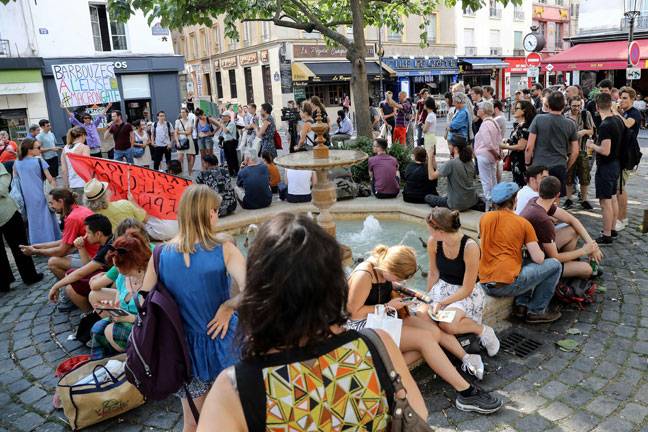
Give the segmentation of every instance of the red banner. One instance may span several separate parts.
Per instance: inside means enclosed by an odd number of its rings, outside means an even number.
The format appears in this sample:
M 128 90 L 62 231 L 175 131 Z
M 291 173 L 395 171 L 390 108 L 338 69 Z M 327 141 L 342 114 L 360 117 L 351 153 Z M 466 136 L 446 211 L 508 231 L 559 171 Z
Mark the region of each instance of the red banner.
M 93 178 L 107 182 L 112 195 L 111 200 L 127 199 L 129 190 L 137 204 L 145 210 L 150 215 L 161 219 L 172 220 L 177 218 L 176 213 L 181 196 L 185 188 L 193 182 L 188 180 L 149 169 L 107 159 L 84 156 L 68 153 L 68 157 L 76 173 L 86 182 Z

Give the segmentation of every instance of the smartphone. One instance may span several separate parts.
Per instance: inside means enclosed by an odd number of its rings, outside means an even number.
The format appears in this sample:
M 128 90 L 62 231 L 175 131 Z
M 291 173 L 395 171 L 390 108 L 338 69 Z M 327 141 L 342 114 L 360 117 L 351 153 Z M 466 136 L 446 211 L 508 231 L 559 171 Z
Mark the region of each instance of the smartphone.
M 122 309 L 112 308 L 106 308 L 100 307 L 95 309 L 98 313 L 105 312 L 109 313 L 111 316 L 116 317 L 121 317 L 130 315 L 130 313 Z

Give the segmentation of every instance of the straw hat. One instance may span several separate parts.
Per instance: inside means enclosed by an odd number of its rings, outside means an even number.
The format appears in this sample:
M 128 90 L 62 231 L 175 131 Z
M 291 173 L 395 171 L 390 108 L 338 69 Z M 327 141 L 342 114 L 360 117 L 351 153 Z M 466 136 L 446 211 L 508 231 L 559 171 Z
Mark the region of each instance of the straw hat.
M 85 184 L 84 189 L 84 194 L 86 199 L 90 201 L 96 200 L 102 197 L 108 189 L 108 183 L 99 181 L 97 179 L 93 178 Z

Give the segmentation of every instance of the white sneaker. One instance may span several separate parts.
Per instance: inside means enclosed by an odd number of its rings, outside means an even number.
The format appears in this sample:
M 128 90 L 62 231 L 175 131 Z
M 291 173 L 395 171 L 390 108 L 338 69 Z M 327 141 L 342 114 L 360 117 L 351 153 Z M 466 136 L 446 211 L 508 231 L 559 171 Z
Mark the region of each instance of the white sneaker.
M 463 359 L 462 370 L 474 376 L 479 380 L 483 380 L 484 369 L 484 365 L 482 361 L 481 356 L 476 354 L 466 354 Z
M 489 356 L 491 357 L 495 356 L 498 352 L 500 348 L 500 343 L 494 331 L 490 326 L 484 325 L 484 329 L 480 338 L 481 343 L 486 349 Z
M 626 228 L 626 224 L 622 221 L 621 220 L 617 220 L 615 224 L 615 230 L 617 231 L 621 231 L 625 229 Z

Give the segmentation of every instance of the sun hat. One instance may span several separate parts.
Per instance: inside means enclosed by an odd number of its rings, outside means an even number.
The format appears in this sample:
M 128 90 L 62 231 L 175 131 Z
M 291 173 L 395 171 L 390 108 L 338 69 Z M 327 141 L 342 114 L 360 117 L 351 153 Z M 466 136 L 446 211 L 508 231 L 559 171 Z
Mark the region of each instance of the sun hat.
M 516 183 L 512 182 L 504 182 L 496 185 L 492 190 L 491 194 L 491 198 L 492 202 L 496 204 L 500 204 L 508 200 L 515 195 L 519 191 L 519 187 Z
M 99 181 L 97 179 L 93 178 L 86 183 L 84 187 L 84 193 L 86 200 L 92 201 L 100 198 L 104 195 L 108 188 L 108 183 Z

